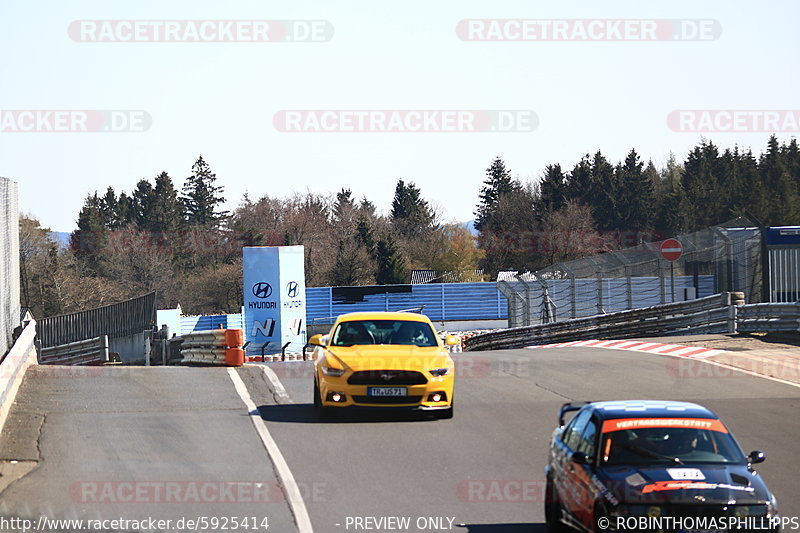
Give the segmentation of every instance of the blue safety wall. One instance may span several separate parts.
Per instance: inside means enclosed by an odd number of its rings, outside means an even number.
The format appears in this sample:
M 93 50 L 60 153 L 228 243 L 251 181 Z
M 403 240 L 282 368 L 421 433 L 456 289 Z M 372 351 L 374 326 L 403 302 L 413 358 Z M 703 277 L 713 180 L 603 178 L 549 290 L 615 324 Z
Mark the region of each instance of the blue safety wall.
M 190 333 L 194 331 L 199 331 L 217 329 L 221 323 L 224 329 L 243 329 L 243 323 L 242 314 L 231 314 L 229 315 L 184 316 L 180 317 L 181 334 Z
M 394 311 L 418 308 L 424 304 L 423 313 L 433 321 L 480 320 L 507 319 L 508 306 L 506 299 L 498 289 L 495 282 L 459 283 L 358 287 L 315 287 L 306 289 L 307 323 L 331 323 L 328 318 L 351 312 L 378 311 Z M 670 302 L 670 278 L 665 278 L 663 286 L 657 277 L 631 279 L 633 309 L 662 304 L 662 289 L 665 301 Z M 242 314 L 205 316 L 181 316 L 181 333 L 218 328 L 220 323 L 226 328 L 243 328 Z M 598 279 L 575 279 L 576 317 L 597 315 Z M 606 313 L 628 309 L 627 282 L 625 278 L 603 279 L 603 309 Z M 558 320 L 570 318 L 572 302 L 570 280 L 547 280 L 549 294 L 556 306 Z M 714 294 L 714 276 L 698 276 L 697 298 Z M 692 287 L 696 281 L 690 276 L 676 276 L 674 282 L 677 300 L 684 287 Z M 536 307 L 541 300 L 541 287 L 533 284 L 533 300 Z
M 395 311 L 416 308 L 425 305 L 423 313 L 434 321 L 507 319 L 507 302 L 493 281 L 482 283 L 465 283 L 433 284 L 375 287 L 334 288 L 328 287 L 306 288 L 308 323 L 315 321 L 324 324 L 324 318 L 337 316 L 344 313 L 371 311 Z M 371 294 L 358 294 L 362 292 L 374 292 Z

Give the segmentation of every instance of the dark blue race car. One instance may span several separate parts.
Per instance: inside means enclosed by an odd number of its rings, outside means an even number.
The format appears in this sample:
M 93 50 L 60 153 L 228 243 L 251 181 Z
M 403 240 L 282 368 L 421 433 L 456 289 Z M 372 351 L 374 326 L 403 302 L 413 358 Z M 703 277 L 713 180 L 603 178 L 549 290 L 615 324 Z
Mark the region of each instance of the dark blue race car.
M 693 403 L 664 401 L 567 402 L 561 409 L 558 427 L 553 434 L 546 474 L 545 514 L 550 531 L 562 531 L 570 528 L 581 531 L 661 531 L 666 532 L 755 531 L 778 530 L 777 502 L 752 465 L 764 461 L 764 452 L 756 451 L 746 455 L 721 420 L 708 409 Z M 564 417 L 569 412 L 577 412 L 565 426 Z

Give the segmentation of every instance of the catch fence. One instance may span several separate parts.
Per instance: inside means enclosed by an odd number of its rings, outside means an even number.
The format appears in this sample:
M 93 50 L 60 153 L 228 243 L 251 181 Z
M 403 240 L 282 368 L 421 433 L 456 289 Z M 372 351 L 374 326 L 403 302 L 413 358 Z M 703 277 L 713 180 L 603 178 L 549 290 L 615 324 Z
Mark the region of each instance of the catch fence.
M 6 354 L 11 347 L 13 339 L 13 330 L 20 325 L 20 285 L 18 189 L 17 183 L 5 178 L 0 177 L 0 359 Z
M 761 257 L 761 230 L 746 219 L 737 219 L 718 226 L 677 237 L 684 251 L 678 260 L 670 262 L 663 258 L 660 249 L 661 242 L 644 243 L 632 248 L 556 264 L 531 274 L 501 281 L 497 285 L 508 301 L 509 328 L 586 317 L 695 299 L 728 291 L 743 292 L 747 302 L 761 301 L 763 283 Z

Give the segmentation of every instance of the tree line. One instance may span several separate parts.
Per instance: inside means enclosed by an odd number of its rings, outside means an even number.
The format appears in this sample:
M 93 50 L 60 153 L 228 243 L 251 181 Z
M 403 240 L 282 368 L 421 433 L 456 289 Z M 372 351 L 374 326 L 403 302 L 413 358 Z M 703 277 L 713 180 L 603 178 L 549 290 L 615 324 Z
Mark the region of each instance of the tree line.
M 349 187 L 332 194 L 298 193 L 284 198 L 264 195 L 254 200 L 247 194 L 231 212 L 225 210 L 224 188 L 202 155 L 195 162 L 179 190 L 166 171 L 138 182 L 131 192 L 108 190 L 86 196 L 67 250 L 61 249 L 33 217 L 22 217 L 20 231 L 23 304 L 33 308 L 35 316 L 50 316 L 94 307 L 157 290 L 161 308 L 180 304 L 186 313 L 238 312 L 242 298 L 241 247 L 246 246 L 305 245 L 308 286 L 341 286 L 408 283 L 411 269 L 424 269 L 447 275 L 446 281 L 493 280 L 499 270 L 534 271 L 554 263 L 708 227 L 742 215 L 765 225 L 800 224 L 800 150 L 795 139 L 782 144 L 773 135 L 761 155 L 737 147 L 722 151 L 709 140 L 700 141 L 681 162 L 673 155 L 661 169 L 631 150 L 622 162 L 612 163 L 599 151 L 584 156 L 568 170 L 556 163 L 546 166 L 539 180 L 527 182 L 517 178 L 499 155 L 487 167 L 475 209 L 475 238 L 463 223 L 445 222 L 439 209 L 428 201 L 413 181 L 397 179 L 391 206 L 385 214 L 365 197 L 358 198 Z

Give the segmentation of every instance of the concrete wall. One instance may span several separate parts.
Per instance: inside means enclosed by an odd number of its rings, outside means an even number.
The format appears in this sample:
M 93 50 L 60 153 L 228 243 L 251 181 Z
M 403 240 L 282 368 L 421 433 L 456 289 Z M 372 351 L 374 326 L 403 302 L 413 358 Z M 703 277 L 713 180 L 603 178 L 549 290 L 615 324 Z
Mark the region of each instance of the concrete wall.
M 13 403 L 22 380 L 29 366 L 37 364 L 37 356 L 34 341 L 36 333 L 35 321 L 31 320 L 0 364 L 0 432 L 2 430 L 10 408 Z

